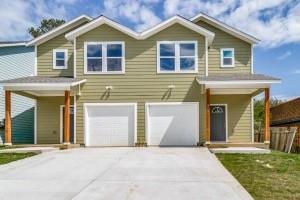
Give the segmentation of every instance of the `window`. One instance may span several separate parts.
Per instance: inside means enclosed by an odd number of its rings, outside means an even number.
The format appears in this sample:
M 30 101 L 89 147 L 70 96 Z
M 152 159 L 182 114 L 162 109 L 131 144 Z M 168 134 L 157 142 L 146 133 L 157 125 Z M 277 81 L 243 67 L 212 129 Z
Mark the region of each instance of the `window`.
M 117 74 L 124 73 L 125 71 L 125 65 L 124 46 L 124 42 L 89 42 L 85 43 L 85 73 L 88 74 Z
M 68 60 L 68 53 L 67 49 L 54 49 L 53 52 L 53 69 L 66 69 L 68 68 L 67 64 Z
M 160 73 L 195 73 L 198 71 L 197 62 L 197 42 L 195 41 L 172 41 L 168 42 L 158 42 L 157 47 L 157 71 Z
M 232 48 L 225 48 L 221 49 L 221 67 L 234 67 L 234 49 Z

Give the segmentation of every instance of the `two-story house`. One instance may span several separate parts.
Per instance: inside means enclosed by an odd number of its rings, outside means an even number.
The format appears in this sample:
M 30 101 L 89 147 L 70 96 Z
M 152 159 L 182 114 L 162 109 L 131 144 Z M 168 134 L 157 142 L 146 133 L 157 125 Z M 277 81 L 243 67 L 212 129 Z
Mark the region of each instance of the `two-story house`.
M 271 84 L 280 82 L 278 78 L 253 73 L 253 47 L 259 40 L 204 14 L 199 14 L 191 19 L 175 16 L 143 32 L 136 32 L 104 16 L 95 19 L 85 16 L 81 16 L 27 43 L 27 45 L 35 47 L 35 76 L 1 81 L 6 95 L 6 125 L 5 129 L 6 143 L 11 144 L 11 122 L 10 117 L 12 92 L 32 98 L 37 100 L 35 123 L 35 140 L 37 144 L 69 143 L 82 144 L 86 146 L 127 146 L 146 145 L 169 146 L 192 146 L 202 144 L 244 144 L 253 145 L 253 110 L 252 97 L 264 91 L 266 111 L 265 143 L 269 143 L 269 89 Z

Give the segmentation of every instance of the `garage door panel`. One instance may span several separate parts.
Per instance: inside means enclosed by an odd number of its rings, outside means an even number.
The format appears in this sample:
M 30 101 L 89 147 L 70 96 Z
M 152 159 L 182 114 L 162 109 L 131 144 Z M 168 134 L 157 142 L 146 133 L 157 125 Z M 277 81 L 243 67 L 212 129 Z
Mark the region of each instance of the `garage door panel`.
M 163 104 L 159 105 L 155 104 L 154 105 L 148 104 L 148 119 L 147 123 L 148 137 L 148 145 L 171 146 L 189 146 L 196 145 L 198 141 L 198 132 L 199 134 L 198 125 L 198 103 L 180 103 L 178 104 Z
M 100 106 L 95 106 L 87 107 L 87 131 L 86 129 L 87 139 L 86 144 L 89 146 L 134 146 L 135 118 L 135 106 L 129 105 L 120 106 L 108 105 L 102 105 Z

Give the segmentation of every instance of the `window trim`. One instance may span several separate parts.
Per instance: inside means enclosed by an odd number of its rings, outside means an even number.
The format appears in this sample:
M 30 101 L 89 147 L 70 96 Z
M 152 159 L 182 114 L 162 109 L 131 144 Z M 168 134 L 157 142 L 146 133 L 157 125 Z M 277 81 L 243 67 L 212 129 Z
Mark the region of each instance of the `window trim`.
M 157 41 L 157 73 L 166 74 L 183 74 L 198 73 L 198 41 L 196 40 L 188 41 L 188 40 L 186 41 Z M 173 71 L 164 71 L 160 69 L 160 44 L 175 44 L 175 70 Z M 180 44 L 185 44 L 187 43 L 193 43 L 195 46 L 195 56 L 182 56 L 185 57 L 195 57 L 195 69 L 193 70 L 180 70 Z M 172 57 L 171 55 L 170 57 Z
M 220 59 L 221 67 L 224 68 L 231 68 L 235 67 L 235 52 L 234 48 L 221 48 L 220 51 L 220 55 L 221 53 Z M 230 65 L 225 65 L 223 61 L 224 61 L 223 52 L 226 51 L 232 51 L 232 57 L 229 58 L 232 58 L 232 64 Z M 230 57 L 225 57 L 228 58 Z
M 61 70 L 68 69 L 68 49 L 53 49 L 53 69 Z M 65 54 L 64 65 L 65 66 L 56 66 L 56 59 L 57 61 L 56 54 L 58 52 L 63 52 Z
M 125 74 L 125 42 L 123 41 L 96 41 L 92 42 L 84 42 L 84 74 Z M 87 46 L 89 45 L 102 45 L 102 71 L 88 71 L 87 66 Z M 113 57 L 107 57 L 107 45 L 110 44 L 121 44 L 122 48 L 122 55 L 121 60 L 122 58 L 121 67 L 121 71 L 107 71 L 107 59 L 110 58 L 115 58 Z M 119 57 L 114 57 L 117 58 L 121 58 Z M 105 68 L 105 72 L 104 70 Z

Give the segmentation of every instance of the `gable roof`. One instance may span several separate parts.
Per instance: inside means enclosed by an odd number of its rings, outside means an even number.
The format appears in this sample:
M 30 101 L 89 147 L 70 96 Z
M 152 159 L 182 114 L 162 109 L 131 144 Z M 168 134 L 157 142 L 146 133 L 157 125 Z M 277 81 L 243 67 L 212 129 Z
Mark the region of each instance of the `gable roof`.
M 180 16 L 177 15 L 165 21 L 145 31 L 140 33 L 135 31 L 112 20 L 104 16 L 101 16 L 90 22 L 66 34 L 65 36 L 68 40 L 72 40 L 78 36 L 83 34 L 101 25 L 106 24 L 132 37 L 138 40 L 143 40 L 171 26 L 172 25 L 177 23 L 198 33 L 203 35 L 208 39 L 208 43 L 211 44 L 215 34 L 212 32 L 206 29 L 195 24 L 189 20 L 186 19 Z
M 93 19 L 88 16 L 84 15 L 82 15 L 78 17 L 68 22 L 67 22 L 60 26 L 40 36 L 36 38 L 35 38 L 27 43 L 26 46 L 30 46 L 37 45 L 41 44 L 63 33 L 66 31 L 71 30 L 69 29 L 74 28 L 74 24 L 75 26 L 76 22 L 78 22 L 82 20 L 85 21 L 90 21 Z
M 226 32 L 238 38 L 251 44 L 256 44 L 260 42 L 260 40 L 256 38 L 255 37 L 241 31 L 222 22 L 218 20 L 203 13 L 201 13 L 189 19 L 195 23 L 201 20 L 218 28 L 225 32 Z

